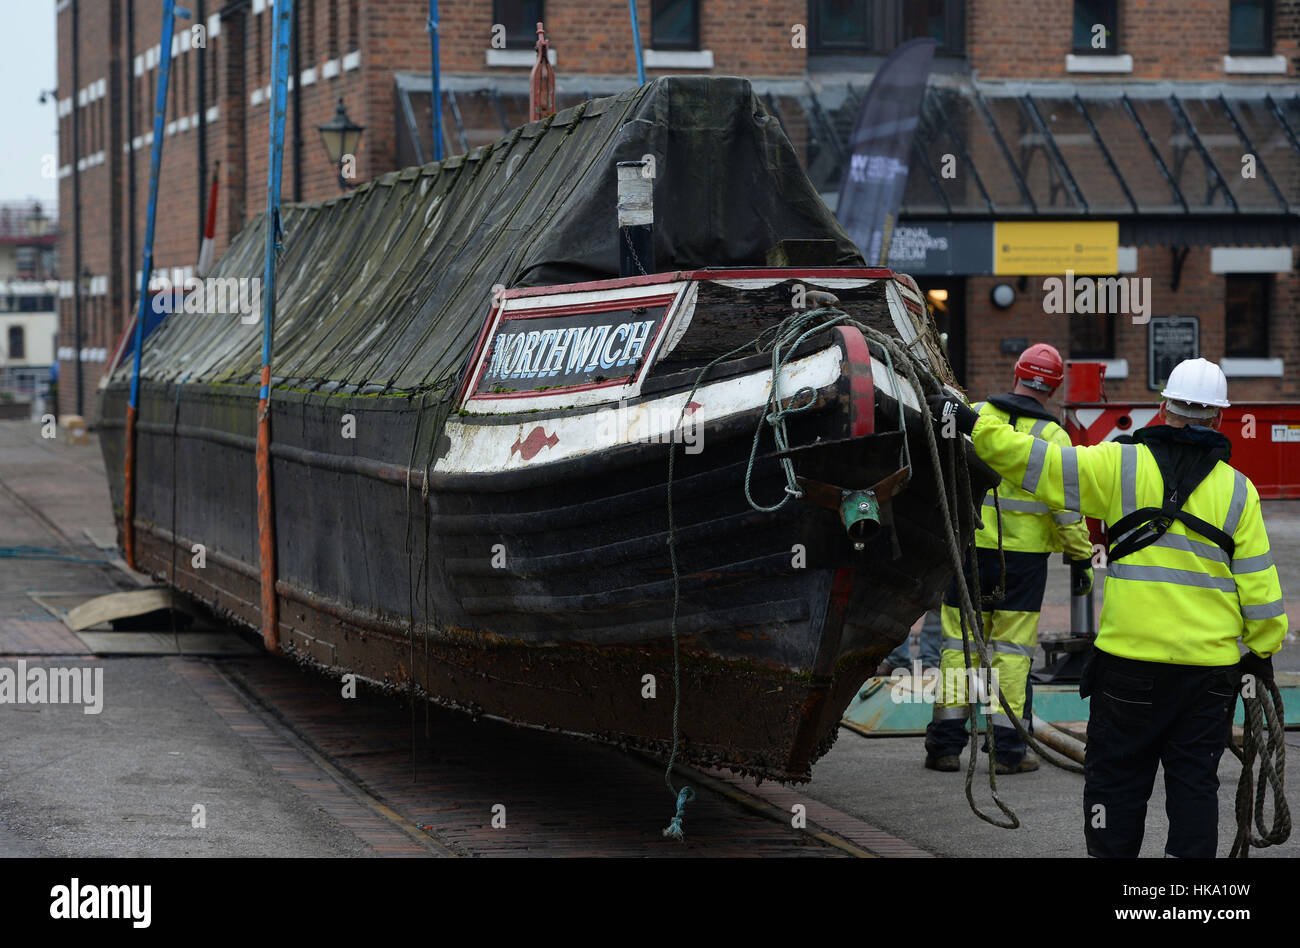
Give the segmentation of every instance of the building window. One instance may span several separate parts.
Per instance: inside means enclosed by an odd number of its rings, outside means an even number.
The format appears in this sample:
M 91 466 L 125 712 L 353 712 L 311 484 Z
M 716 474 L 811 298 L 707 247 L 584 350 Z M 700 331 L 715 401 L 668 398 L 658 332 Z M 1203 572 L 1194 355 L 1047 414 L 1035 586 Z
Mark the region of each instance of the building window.
M 32 246 L 17 246 L 14 252 L 15 264 L 19 277 L 25 279 L 32 279 L 36 277 L 39 248 Z
M 210 89 L 210 104 L 215 105 L 220 101 L 219 78 L 220 69 L 219 50 L 219 44 L 217 40 L 209 37 L 208 70 Z
M 316 18 L 317 0 L 308 0 L 303 4 L 305 17 L 303 51 L 304 58 L 308 69 L 317 63 L 317 23 Z
M 1115 318 L 1111 316 L 1071 315 L 1069 319 L 1069 358 L 1074 359 L 1113 359 L 1115 355 Z
M 1229 42 L 1229 53 L 1235 55 L 1271 55 L 1273 50 L 1272 23 L 1272 3 L 1268 0 L 1231 0 L 1230 7 Z
M 1271 282 L 1271 274 L 1230 274 L 1225 277 L 1225 357 L 1263 358 L 1268 356 L 1269 305 Z
M 810 0 L 810 24 L 814 49 L 826 52 L 868 52 L 872 49 L 867 0 Z
M 810 46 L 813 52 L 836 54 L 859 53 L 885 56 L 905 40 L 921 37 L 930 37 L 938 41 L 940 54 L 964 56 L 964 3 L 960 0 L 809 0 Z
M 360 19 L 359 8 L 357 0 L 349 0 L 348 11 L 348 52 L 360 49 Z
M 938 42 L 938 54 L 964 55 L 964 3 L 950 0 L 909 0 L 903 4 L 903 40 L 928 36 Z
M 537 40 L 536 24 L 544 20 L 544 0 L 493 0 L 493 25 L 504 25 L 507 48 L 535 47 Z
M 25 359 L 25 346 L 24 331 L 22 326 L 10 326 L 8 329 L 8 359 L 15 360 Z
M 338 59 L 339 52 L 338 0 L 328 0 L 327 21 L 327 56 L 329 60 Z
M 651 7 L 651 48 L 658 50 L 696 50 L 700 49 L 699 26 L 700 0 L 653 0 Z
M 1073 35 L 1073 49 L 1076 54 L 1119 55 L 1118 33 L 1118 0 L 1074 0 Z

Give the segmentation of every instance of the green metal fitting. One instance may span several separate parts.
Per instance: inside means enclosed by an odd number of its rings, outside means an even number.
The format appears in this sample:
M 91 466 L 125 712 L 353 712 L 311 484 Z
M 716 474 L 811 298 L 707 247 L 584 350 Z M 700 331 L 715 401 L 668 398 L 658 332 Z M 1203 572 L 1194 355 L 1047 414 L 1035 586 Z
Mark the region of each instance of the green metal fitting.
M 866 542 L 874 537 L 881 527 L 879 503 L 875 492 L 871 490 L 845 491 L 841 502 L 840 509 L 841 519 L 856 550 L 864 549 Z

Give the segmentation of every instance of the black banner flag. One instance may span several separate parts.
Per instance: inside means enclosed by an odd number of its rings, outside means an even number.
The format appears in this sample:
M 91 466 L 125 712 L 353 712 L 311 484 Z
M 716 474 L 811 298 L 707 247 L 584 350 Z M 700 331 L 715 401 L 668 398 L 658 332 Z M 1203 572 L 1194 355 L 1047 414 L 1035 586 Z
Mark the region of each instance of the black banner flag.
M 861 249 L 868 265 L 883 266 L 888 257 L 889 245 L 906 186 L 909 154 L 937 42 L 929 38 L 919 38 L 902 43 L 879 68 L 866 94 L 850 140 L 850 156 L 843 173 L 837 207 L 837 218 Z

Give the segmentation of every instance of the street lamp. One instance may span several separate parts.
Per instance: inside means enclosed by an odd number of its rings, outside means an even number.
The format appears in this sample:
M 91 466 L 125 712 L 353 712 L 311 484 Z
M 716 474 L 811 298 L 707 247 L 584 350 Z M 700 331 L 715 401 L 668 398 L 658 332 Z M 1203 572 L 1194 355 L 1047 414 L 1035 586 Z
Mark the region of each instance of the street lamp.
M 323 144 L 331 161 L 338 167 L 338 180 L 341 190 L 345 191 L 357 187 L 357 183 L 351 183 L 343 176 L 345 159 L 351 158 L 355 163 L 355 152 L 364 127 L 356 124 L 347 115 L 342 97 L 339 97 L 335 113 L 332 119 L 318 127 Z

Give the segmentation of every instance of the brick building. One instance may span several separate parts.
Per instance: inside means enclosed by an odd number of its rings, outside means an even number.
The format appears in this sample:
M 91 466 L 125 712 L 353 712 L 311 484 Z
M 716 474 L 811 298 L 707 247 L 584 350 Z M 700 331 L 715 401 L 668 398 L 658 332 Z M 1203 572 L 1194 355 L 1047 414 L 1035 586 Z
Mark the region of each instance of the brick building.
M 1194 317 L 1198 353 L 1226 364 L 1236 399 L 1300 398 L 1296 208 L 1300 202 L 1300 0 L 639 0 L 646 73 L 746 75 L 781 121 L 827 201 L 834 205 L 857 104 L 884 57 L 904 38 L 929 35 L 939 42 L 896 240 L 897 267 L 913 271 L 931 296 L 961 378 L 979 395 L 1005 386 L 1018 344 L 1043 339 L 1076 356 L 1107 360 L 1110 395 L 1150 400 L 1149 346 L 1167 361 L 1188 340 L 1188 325 L 1164 317 Z M 93 413 L 95 386 L 133 310 L 143 247 L 162 0 L 58 0 L 61 231 L 60 344 L 62 411 L 76 408 L 77 313 L 80 309 L 84 410 Z M 219 167 L 217 251 L 265 205 L 271 10 L 266 0 L 189 0 L 195 19 L 176 23 L 155 247 L 157 271 L 184 277 L 197 262 L 208 178 Z M 361 180 L 433 158 L 427 0 L 297 0 L 283 199 L 315 202 L 341 193 L 317 130 L 342 100 L 351 119 L 364 127 L 356 157 Z M 490 141 L 525 120 L 535 21 L 544 19 L 556 66 L 560 107 L 635 84 L 634 53 L 626 0 L 442 0 L 439 23 L 445 154 L 454 155 Z M 1045 313 L 1043 280 L 1072 268 L 1068 252 L 1027 274 L 993 254 L 1015 223 L 1071 244 L 1071 228 L 1082 223 L 1109 227 L 1114 263 L 1086 275 L 1150 278 L 1150 320 Z M 1248 152 L 1268 174 L 1240 175 Z M 931 255 L 937 237 L 965 252 Z
M 36 200 L 0 202 L 0 416 L 17 417 L 19 411 L 10 402 L 29 403 L 42 397 L 48 390 L 50 368 L 55 356 L 57 273 L 55 251 L 57 224 Z

